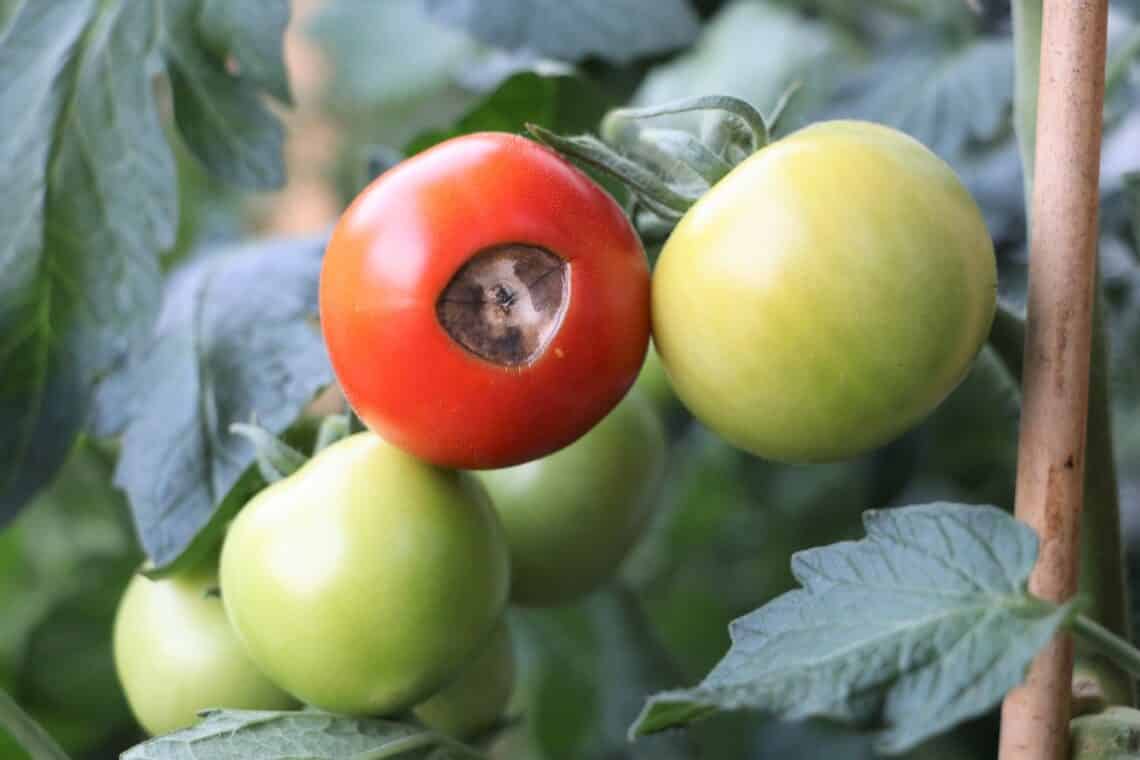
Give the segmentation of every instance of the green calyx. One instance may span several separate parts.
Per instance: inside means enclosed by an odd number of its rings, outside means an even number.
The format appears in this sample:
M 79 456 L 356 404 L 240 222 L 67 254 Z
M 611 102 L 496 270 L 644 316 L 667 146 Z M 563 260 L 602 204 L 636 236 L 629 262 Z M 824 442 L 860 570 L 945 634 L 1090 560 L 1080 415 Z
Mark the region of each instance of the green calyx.
M 799 85 L 795 83 L 785 91 L 767 117 L 745 100 L 731 96 L 715 95 L 687 98 L 652 107 L 613 109 L 602 120 L 597 137 L 590 135 L 562 136 L 533 124 L 525 126 L 535 139 L 575 160 L 613 176 L 629 189 L 634 199 L 631 215 L 640 228 L 645 224 L 655 228 L 664 225 L 671 228 L 698 199 L 737 165 L 770 142 L 773 130 Z M 698 136 L 682 129 L 643 126 L 646 119 L 693 112 L 706 114 Z

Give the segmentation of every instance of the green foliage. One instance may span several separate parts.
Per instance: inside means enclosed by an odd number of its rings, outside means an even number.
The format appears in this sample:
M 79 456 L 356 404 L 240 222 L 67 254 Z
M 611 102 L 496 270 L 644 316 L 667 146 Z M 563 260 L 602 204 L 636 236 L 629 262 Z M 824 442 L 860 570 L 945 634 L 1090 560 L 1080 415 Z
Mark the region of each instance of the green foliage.
M 122 760 L 174 760 L 192 755 L 197 760 L 227 760 L 238 757 L 255 757 L 261 760 L 291 760 L 302 757 L 308 760 L 340 760 L 347 757 L 360 758 L 372 757 L 405 760 L 480 760 L 483 755 L 433 732 L 411 725 L 376 719 L 356 719 L 314 711 L 277 712 L 223 710 L 207 712 L 201 722 L 190 728 L 150 740 L 125 752 Z
M 158 307 L 159 281 L 158 253 L 174 243 L 177 202 L 173 159 L 161 126 L 151 76 L 164 67 L 170 78 L 177 121 L 183 137 L 210 169 L 234 183 L 265 189 L 281 183 L 280 126 L 258 101 L 258 84 L 226 72 L 222 45 L 236 44 L 235 57 L 252 65 L 253 75 L 267 80 L 266 63 L 275 60 L 270 43 L 255 37 L 281 27 L 280 19 L 255 32 L 234 13 L 204 13 L 198 0 L 166 0 L 162 3 L 80 0 L 46 3 L 27 1 L 8 4 L 0 37 L 0 67 L 9 79 L 0 90 L 0 113 L 21 115 L 0 137 L 0 227 L 6 231 L 0 254 L 0 361 L 6 369 L 0 384 L 0 523 L 7 521 L 58 469 L 88 414 L 95 382 L 143 342 Z
M 1069 606 L 1056 607 L 1029 596 L 1024 588 L 1038 551 L 1033 532 L 996 508 L 935 504 L 867 513 L 864 518 L 868 538 L 801 552 L 793 556 L 793 572 L 803 588 L 788 593 L 732 624 L 733 648 L 697 688 L 655 695 L 630 731 L 638 736 L 697 719 L 714 710 L 751 708 L 788 719 L 821 716 L 880 729 L 878 744 L 886 752 L 902 752 L 962 720 L 984 712 L 1021 681 L 1030 662 L 1068 616 Z
M 162 568 L 179 558 L 254 461 L 254 446 L 228 429 L 232 423 L 254 420 L 277 434 L 293 423 L 318 390 L 331 381 L 331 372 L 316 323 L 317 287 L 323 240 L 266 241 L 202 255 L 171 276 L 156 330 L 146 350 L 100 389 L 95 426 L 100 435 L 122 435 L 122 450 L 114 479 L 128 493 L 142 545 L 155 566 Z
M 697 32 L 697 18 L 686 0 L 616 0 L 602 4 L 588 0 L 533 0 L 524 4 L 509 0 L 420 0 L 425 12 L 440 22 L 460 28 L 486 43 L 509 50 L 528 50 L 550 58 L 574 61 L 593 55 L 618 63 L 626 62 L 636 57 L 667 51 L 689 43 Z
M 115 678 L 110 649 L 111 625 L 118 597 L 141 559 L 131 534 L 124 498 L 110 484 L 111 467 L 107 457 L 85 442 L 75 448 L 57 478 L 0 537 L 0 646 L 0 688 L 6 688 L 69 749 L 90 747 L 130 727 L 132 720 Z M 0 733 L 0 756 L 10 757 Z

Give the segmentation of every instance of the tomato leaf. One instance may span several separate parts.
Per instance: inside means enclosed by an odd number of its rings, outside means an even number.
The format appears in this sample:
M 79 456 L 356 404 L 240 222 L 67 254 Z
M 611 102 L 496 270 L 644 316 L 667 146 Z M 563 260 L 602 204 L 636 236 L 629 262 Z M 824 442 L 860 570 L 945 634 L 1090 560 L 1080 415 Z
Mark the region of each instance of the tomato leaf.
M 226 181 L 244 187 L 264 190 L 276 188 L 284 182 L 284 167 L 281 152 L 284 134 L 280 123 L 260 100 L 258 85 L 265 83 L 275 95 L 282 95 L 280 48 L 280 36 L 253 42 L 251 23 L 272 34 L 280 33 L 287 22 L 288 3 L 273 2 L 267 13 L 264 5 L 239 11 L 238 4 L 226 3 L 228 11 L 207 0 L 165 0 L 162 48 L 173 95 L 175 119 L 184 141 L 199 160 L 214 174 Z M 226 66 L 226 52 L 232 53 L 242 73 L 231 75 Z M 226 46 L 221 54 L 207 46 L 218 44 Z
M 177 211 L 176 172 L 154 97 L 153 75 L 162 70 L 161 51 L 179 63 L 171 72 L 180 128 L 213 170 L 231 180 L 263 188 L 281 179 L 280 128 L 256 101 L 256 84 L 226 74 L 223 57 L 205 49 L 198 25 L 200 0 L 168 0 L 158 3 L 123 0 L 24 0 L 6 4 L 0 18 L 0 68 L 9 73 L 0 92 L 0 113 L 11 115 L 0 134 L 0 267 L 0 467 L 0 526 L 57 472 L 87 417 L 96 382 L 145 340 L 160 304 L 159 253 L 174 243 Z M 249 61 L 250 29 L 235 57 Z M 223 149 L 236 138 L 239 156 Z M 272 32 L 274 23 L 266 23 L 261 33 Z M 270 45 L 259 37 L 260 51 Z
M 409 760 L 475 760 L 484 757 L 479 752 L 418 726 L 378 719 L 354 718 L 315 711 L 282 712 L 232 710 L 212 710 L 204 713 L 204 719 L 193 727 L 147 741 L 123 752 L 122 760 L 171 760 L 192 756 L 197 760 L 230 760 L 241 756 L 261 760 L 335 760 L 370 757 Z
M 577 61 L 594 55 L 618 64 L 643 56 L 668 51 L 688 44 L 698 32 L 698 18 L 687 0 L 612 0 L 606 4 L 590 0 L 531 0 L 521 3 L 514 0 L 421 0 L 424 10 L 433 18 L 445 24 L 464 29 L 474 37 L 494 46 L 510 50 L 529 50 L 554 59 Z
M 838 81 L 839 74 L 855 65 L 853 46 L 845 37 L 823 22 L 807 19 L 791 10 L 762 3 L 730 3 L 706 25 L 692 48 L 650 71 L 635 96 L 634 104 L 655 105 L 684 98 L 715 94 L 735 96 L 768 113 L 792 83 L 799 82 L 803 85 L 781 119 L 782 129 L 799 125 L 827 99 Z M 656 126 L 682 125 L 693 132 L 701 117 L 689 114 L 660 119 Z
M 732 649 L 699 686 L 652 696 L 630 732 L 637 736 L 689 722 L 718 710 L 755 709 L 787 720 L 821 716 L 877 729 L 879 750 L 894 753 L 904 751 L 968 718 L 984 713 L 1020 682 L 1032 659 L 1071 612 L 1029 596 L 1025 586 L 1038 551 L 1034 532 L 997 508 L 940 503 L 865 513 L 866 538 L 794 554 L 792 571 L 803 588 L 788 592 L 731 625 Z
M 251 6 L 226 0 L 203 0 L 199 24 L 202 37 L 219 58 L 227 54 L 232 55 L 237 63 L 239 76 L 269 93 L 284 103 L 291 103 L 290 88 L 281 45 L 290 17 L 289 0 L 261 0 L 255 12 Z
M 829 116 L 869 119 L 895 127 L 918 139 L 944 159 L 953 163 L 971 142 L 986 142 L 997 138 L 1007 126 L 1013 94 L 1013 55 L 1011 39 L 980 37 L 963 46 L 951 48 L 922 39 L 907 45 L 893 45 L 893 50 L 843 84 Z
M 408 156 L 452 137 L 478 131 L 500 131 L 523 133 L 525 123 L 536 123 L 558 132 L 578 132 L 594 129 L 604 114 L 608 103 L 604 94 L 588 80 L 570 73 L 545 75 L 530 70 L 512 75 L 466 113 L 448 129 L 427 131 L 416 136 L 404 150 Z
M 316 323 L 317 291 L 323 239 L 262 241 L 202 256 L 171 277 L 155 333 L 149 346 L 121 373 L 112 377 L 100 390 L 95 426 L 102 435 L 122 433 L 122 449 L 115 480 L 128 494 L 142 545 L 156 568 L 161 569 L 180 558 L 254 460 L 254 447 L 245 439 L 228 431 L 232 423 L 253 420 L 276 434 L 291 425 L 317 391 L 331 381 L 331 371 Z

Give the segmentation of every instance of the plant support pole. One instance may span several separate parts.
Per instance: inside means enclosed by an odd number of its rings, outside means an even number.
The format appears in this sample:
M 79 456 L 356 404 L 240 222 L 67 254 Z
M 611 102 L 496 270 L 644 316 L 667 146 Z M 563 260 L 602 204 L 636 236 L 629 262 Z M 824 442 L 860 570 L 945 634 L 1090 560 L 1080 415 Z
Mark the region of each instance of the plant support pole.
M 1037 114 L 1036 155 L 1030 239 L 1031 245 L 1023 394 L 1016 495 L 1016 515 L 1035 529 L 1040 539 L 1040 553 L 1028 586 L 1033 594 L 1055 602 L 1067 601 L 1077 590 L 1079 562 L 1079 528 L 1082 499 L 1098 223 L 1098 187 L 1105 67 L 1107 0 L 1046 0 L 1044 4 Z M 1067 636 L 1057 636 L 1034 660 L 1024 684 L 1008 694 L 1002 709 L 1000 760 L 1062 760 L 1066 758 L 1072 675 L 1072 644 Z

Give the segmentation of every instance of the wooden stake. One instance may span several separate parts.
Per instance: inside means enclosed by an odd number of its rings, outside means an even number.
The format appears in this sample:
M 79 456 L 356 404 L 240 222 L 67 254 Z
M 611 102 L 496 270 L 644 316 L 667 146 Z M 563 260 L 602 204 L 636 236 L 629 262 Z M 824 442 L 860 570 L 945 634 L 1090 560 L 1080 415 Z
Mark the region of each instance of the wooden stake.
M 1082 495 L 1096 256 L 1098 237 L 1098 190 L 1105 65 L 1107 0 L 1044 0 L 1037 122 L 1036 162 L 1033 194 L 1027 328 L 1015 514 L 1035 529 L 1041 541 L 1040 554 L 1028 587 L 1033 594 L 1057 602 L 1069 600 L 1077 589 L 1079 561 L 1079 528 Z M 1067 757 L 1072 668 L 1072 645 L 1067 636 L 1057 636 L 1035 659 L 1024 685 L 1007 695 L 1002 712 L 1000 760 L 1062 760 Z

